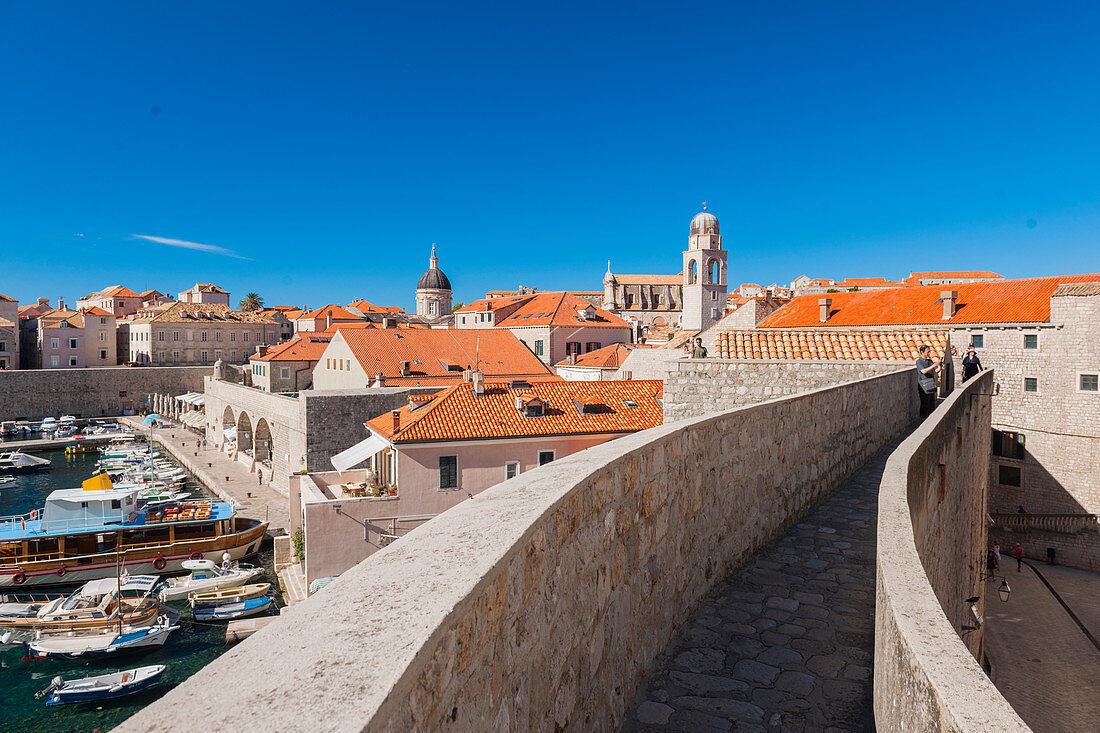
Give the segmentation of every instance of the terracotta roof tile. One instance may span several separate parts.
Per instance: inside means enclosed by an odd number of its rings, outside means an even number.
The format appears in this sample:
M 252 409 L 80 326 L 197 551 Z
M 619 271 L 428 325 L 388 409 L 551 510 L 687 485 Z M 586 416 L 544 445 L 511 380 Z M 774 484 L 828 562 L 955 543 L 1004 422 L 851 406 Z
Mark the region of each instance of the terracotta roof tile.
M 354 308 L 363 313 L 404 313 L 403 309 L 396 306 L 377 306 L 363 299 L 348 304 L 346 308 Z
M 561 367 L 573 366 L 606 369 L 618 368 L 629 353 L 639 346 L 632 344 L 612 344 L 578 356 L 572 364 L 567 360 L 559 362 L 556 366 Z
M 264 356 L 258 356 L 254 354 L 250 357 L 250 361 L 298 361 L 315 362 L 319 361 L 332 338 L 331 334 L 302 333 L 288 342 L 270 347 Z
M 922 278 L 952 278 L 977 277 L 1004 278 L 1000 274 L 989 271 L 948 271 L 934 272 L 912 272 L 909 277 Z
M 417 404 L 412 412 L 408 405 L 399 411 L 399 430 L 394 434 L 392 414 L 386 413 L 367 423 L 371 428 L 397 444 L 436 441 L 620 433 L 634 432 L 663 424 L 663 409 L 658 399 L 664 393 L 661 380 L 637 380 L 633 381 L 573 382 L 562 381 L 534 383 L 514 390 L 506 384 L 486 384 L 484 395 L 474 396 L 472 383 L 459 383 L 441 393 L 426 406 Z M 523 402 L 536 398 L 544 403 L 544 416 L 528 417 L 515 406 L 517 397 Z
M 297 318 L 304 319 L 322 319 L 327 318 L 330 313 L 333 319 L 361 320 L 361 316 L 336 305 L 330 304 L 303 314 Z
M 1100 295 L 1100 282 L 1085 282 L 1087 283 L 1064 284 L 1059 286 L 1051 297 L 1062 297 L 1091 296 Z
M 98 293 L 99 296 L 108 297 L 139 297 L 137 293 L 125 287 L 118 285 L 106 288 Z
M 277 325 L 272 317 L 261 312 L 233 311 L 230 307 L 223 304 L 173 302 L 160 306 L 147 308 L 139 311 L 131 318 L 133 323 L 155 322 L 160 323 L 190 323 L 213 322 L 247 323 Z
M 874 330 L 851 331 L 828 329 L 747 329 L 723 331 L 716 335 L 718 358 L 747 359 L 889 361 L 907 361 L 916 359 L 920 345 L 931 345 L 936 352 L 943 352 L 948 339 L 947 331 L 938 330 L 900 330 L 896 331 Z
M 507 307 L 510 311 L 501 317 L 495 317 L 493 326 L 506 328 L 526 326 L 567 325 L 630 327 L 626 321 L 606 311 L 571 293 L 562 291 L 539 293 L 529 295 L 477 300 L 456 311 L 460 313 L 499 311 Z M 583 321 L 578 314 L 578 309 L 591 309 L 593 317 Z
M 1100 281 L 1100 274 L 1077 275 L 925 286 L 894 289 L 831 293 L 827 295 L 807 295 L 796 297 L 760 323 L 759 328 L 821 328 L 818 300 L 826 296 L 833 301 L 827 327 L 962 324 L 1020 323 L 1047 322 L 1050 316 L 1050 299 L 1060 284 Z M 951 319 L 943 320 L 940 293 L 947 287 L 958 294 L 956 313 Z

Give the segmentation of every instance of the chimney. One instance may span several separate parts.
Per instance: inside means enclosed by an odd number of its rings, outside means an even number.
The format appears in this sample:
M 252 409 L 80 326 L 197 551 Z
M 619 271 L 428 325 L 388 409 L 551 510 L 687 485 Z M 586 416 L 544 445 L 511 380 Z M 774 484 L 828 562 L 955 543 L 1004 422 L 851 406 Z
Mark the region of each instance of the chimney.
M 411 369 L 411 362 L 407 361 L 400 361 L 400 374 L 405 377 L 409 376 Z
M 257 348 L 257 357 L 261 357 L 265 356 L 268 350 L 268 345 L 259 345 Z
M 63 299 L 59 297 L 58 302 L 59 303 L 58 308 L 60 310 L 64 310 L 67 308 Z
M 392 431 L 395 435 L 399 431 L 400 425 L 400 410 L 391 410 L 392 424 Z
M 485 392 L 484 377 L 483 373 L 479 371 L 473 371 L 471 375 L 471 379 L 473 386 L 473 394 L 477 397 L 483 396 Z
M 576 363 L 576 354 L 571 352 L 568 356 L 568 363 L 571 365 Z
M 941 291 L 941 300 L 943 304 L 943 311 L 942 320 L 950 320 L 955 314 L 958 296 L 958 291 Z
M 331 310 L 326 313 L 326 330 L 330 330 L 332 326 L 332 314 Z
M 375 385 L 373 386 L 380 387 L 385 387 L 385 379 L 384 374 L 380 372 L 377 376 Z
M 42 306 L 49 307 L 49 299 L 44 297 L 39 297 L 37 300 L 37 305 Z
M 818 302 L 819 302 L 820 313 L 819 317 L 821 323 L 826 323 L 830 316 L 830 311 L 832 303 L 832 299 L 828 298 L 820 298 Z

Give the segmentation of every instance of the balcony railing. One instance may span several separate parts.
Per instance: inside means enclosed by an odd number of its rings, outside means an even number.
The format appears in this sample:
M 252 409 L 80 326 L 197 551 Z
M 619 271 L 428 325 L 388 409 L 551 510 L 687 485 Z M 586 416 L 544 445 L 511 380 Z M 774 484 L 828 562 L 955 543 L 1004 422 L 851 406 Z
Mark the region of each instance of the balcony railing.
M 1033 530 L 1037 530 L 1068 534 L 1077 534 L 1087 531 L 1100 531 L 1100 516 L 1093 514 L 1076 513 L 1056 514 L 1037 514 L 995 513 L 990 515 L 992 521 L 992 525 L 1009 531 L 1018 532 Z

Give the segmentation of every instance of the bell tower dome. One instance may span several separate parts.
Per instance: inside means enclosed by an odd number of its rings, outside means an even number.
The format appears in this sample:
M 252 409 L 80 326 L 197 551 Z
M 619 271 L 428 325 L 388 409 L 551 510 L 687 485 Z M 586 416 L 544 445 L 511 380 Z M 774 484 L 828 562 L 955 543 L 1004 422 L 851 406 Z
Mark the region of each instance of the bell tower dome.
M 708 327 L 721 318 L 726 306 L 727 286 L 727 252 L 722 249 L 722 240 L 717 217 L 707 211 L 707 204 L 703 201 L 703 211 L 693 217 L 690 224 L 688 248 L 683 252 L 683 313 L 680 326 L 685 330 L 700 331 Z
M 439 269 L 435 243 L 433 243 L 429 262 L 429 268 L 419 279 L 416 291 L 416 314 L 430 321 L 437 320 L 451 314 L 452 304 L 452 288 L 449 280 L 443 271 Z

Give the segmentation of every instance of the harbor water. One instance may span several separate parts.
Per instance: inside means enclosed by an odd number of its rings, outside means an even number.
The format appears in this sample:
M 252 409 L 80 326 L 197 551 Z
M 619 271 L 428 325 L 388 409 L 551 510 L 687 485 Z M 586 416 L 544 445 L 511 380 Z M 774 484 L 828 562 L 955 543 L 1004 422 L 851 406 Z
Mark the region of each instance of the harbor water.
M 89 733 L 96 728 L 107 731 L 193 674 L 225 651 L 225 623 L 195 622 L 185 601 L 171 604 L 182 613 L 179 630 L 172 633 L 164 647 L 155 651 L 87 662 L 48 660 L 24 661 L 25 652 L 21 645 L 0 645 L 0 687 L 4 692 L 4 705 L 0 712 L 0 732 Z M 165 664 L 167 668 L 160 684 L 148 690 L 116 700 L 46 707 L 45 700 L 35 700 L 34 693 L 49 686 L 51 679 L 57 676 L 69 679 L 98 675 L 153 664 Z M 63 449 L 34 454 L 53 461 L 51 470 L 28 474 L 18 474 L 15 482 L 0 485 L 0 516 L 23 514 L 42 507 L 46 496 L 55 489 L 80 487 L 82 481 L 92 475 L 98 453 L 67 456 Z M 274 590 L 278 584 L 270 570 L 273 560 L 270 544 L 265 542 L 258 556 L 247 561 L 268 568 L 268 573 L 254 582 L 271 582 Z M 190 476 L 186 488 L 193 497 L 213 495 Z M 60 587 L 51 591 L 60 595 L 74 589 Z M 282 605 L 281 600 L 276 593 L 276 605 Z

